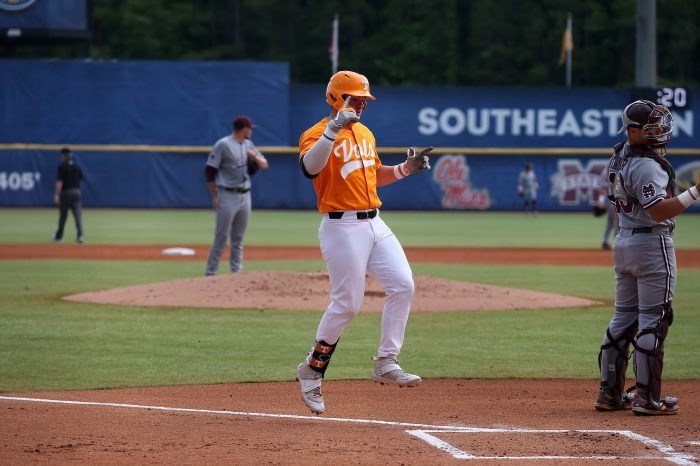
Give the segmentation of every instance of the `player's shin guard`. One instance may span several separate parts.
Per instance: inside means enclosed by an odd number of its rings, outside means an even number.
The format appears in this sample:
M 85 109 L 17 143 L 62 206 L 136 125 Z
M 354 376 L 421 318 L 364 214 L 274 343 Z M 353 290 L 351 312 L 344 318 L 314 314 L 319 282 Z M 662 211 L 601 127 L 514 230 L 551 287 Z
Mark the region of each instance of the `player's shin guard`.
M 323 376 L 324 375 L 330 361 L 332 355 L 335 350 L 337 343 L 331 345 L 322 340 L 315 342 L 307 359 L 308 365 L 315 371 L 319 373 Z
M 637 379 L 637 393 L 640 398 L 644 400 L 658 402 L 661 397 L 661 377 L 663 369 L 664 349 L 664 343 L 668 333 L 668 330 L 673 321 L 673 310 L 670 303 L 663 306 L 662 315 L 655 327 L 642 329 L 637 336 L 637 344 L 635 362 L 635 371 Z M 640 370 L 643 366 L 646 370 L 644 371 Z
M 625 406 L 624 391 L 625 377 L 630 356 L 630 348 L 633 344 L 634 338 L 638 325 L 636 321 L 628 327 L 616 338 L 611 334 L 610 329 L 606 329 L 606 342 L 601 347 L 598 359 L 599 367 L 601 374 L 601 392 L 601 396 L 605 395 L 611 399 L 607 401 L 599 400 L 596 407 L 601 408 L 598 404 L 608 404 L 612 409 Z M 605 360 L 605 367 L 603 367 L 603 360 Z

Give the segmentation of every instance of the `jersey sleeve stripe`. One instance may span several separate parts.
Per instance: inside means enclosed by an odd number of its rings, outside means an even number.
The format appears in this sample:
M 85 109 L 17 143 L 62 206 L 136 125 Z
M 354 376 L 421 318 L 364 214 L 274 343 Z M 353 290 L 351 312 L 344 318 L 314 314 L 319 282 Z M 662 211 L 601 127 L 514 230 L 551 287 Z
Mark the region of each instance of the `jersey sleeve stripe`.
M 641 206 L 645 209 L 647 209 L 652 206 L 664 200 L 664 198 L 662 197 L 658 197 L 646 204 L 644 204 Z

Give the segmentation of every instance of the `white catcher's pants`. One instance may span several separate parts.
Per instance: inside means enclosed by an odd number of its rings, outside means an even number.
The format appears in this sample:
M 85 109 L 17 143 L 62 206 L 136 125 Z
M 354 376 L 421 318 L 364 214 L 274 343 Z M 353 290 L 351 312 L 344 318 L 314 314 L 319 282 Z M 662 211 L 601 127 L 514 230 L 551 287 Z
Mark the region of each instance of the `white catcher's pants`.
M 330 276 L 331 294 L 331 301 L 322 318 L 317 331 L 316 338 L 330 344 L 336 343 L 346 326 L 359 312 L 364 298 L 365 284 L 365 276 L 367 271 L 382 284 L 387 295 L 382 315 L 381 334 L 378 356 L 383 357 L 391 355 L 398 356 L 403 343 L 406 325 L 413 298 L 414 286 L 411 269 L 402 247 L 393 233 L 378 215 L 373 219 L 358 220 L 353 212 L 346 212 L 342 219 L 331 219 L 324 215 L 319 230 L 320 247 Z

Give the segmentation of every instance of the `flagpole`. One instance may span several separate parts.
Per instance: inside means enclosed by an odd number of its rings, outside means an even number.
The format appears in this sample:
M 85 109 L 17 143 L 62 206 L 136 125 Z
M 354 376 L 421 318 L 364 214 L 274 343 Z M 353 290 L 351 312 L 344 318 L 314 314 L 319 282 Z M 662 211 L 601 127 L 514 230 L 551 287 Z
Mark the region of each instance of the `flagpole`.
M 330 56 L 332 63 L 332 74 L 335 74 L 337 72 L 338 64 L 338 58 L 339 52 L 338 45 L 339 23 L 339 18 L 338 14 L 335 14 L 334 19 L 332 23 L 332 35 L 330 51 Z
M 569 13 L 567 19 L 567 27 L 566 32 L 567 36 L 566 45 L 566 86 L 571 88 L 572 74 L 572 51 L 573 47 L 572 26 L 572 15 L 573 14 Z

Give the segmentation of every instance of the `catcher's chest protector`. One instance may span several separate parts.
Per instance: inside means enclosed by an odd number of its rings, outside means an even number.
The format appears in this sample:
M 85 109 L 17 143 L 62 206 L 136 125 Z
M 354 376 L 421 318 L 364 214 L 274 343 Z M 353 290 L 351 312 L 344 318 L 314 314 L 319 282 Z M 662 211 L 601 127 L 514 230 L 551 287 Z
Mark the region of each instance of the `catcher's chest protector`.
M 675 192 L 675 173 L 671 165 L 665 158 L 658 155 L 654 150 L 647 146 L 634 145 L 630 145 L 630 151 L 625 154 L 625 142 L 620 142 L 613 147 L 614 152 L 612 161 L 609 168 L 609 176 L 614 173 L 611 181 L 609 177 L 608 199 L 613 200 L 618 200 L 624 203 L 628 203 L 639 204 L 638 199 L 628 193 L 624 186 L 624 181 L 621 175 L 622 170 L 631 158 L 636 157 L 644 157 L 651 158 L 659 164 L 669 176 L 669 184 L 667 189 L 670 198 Z

